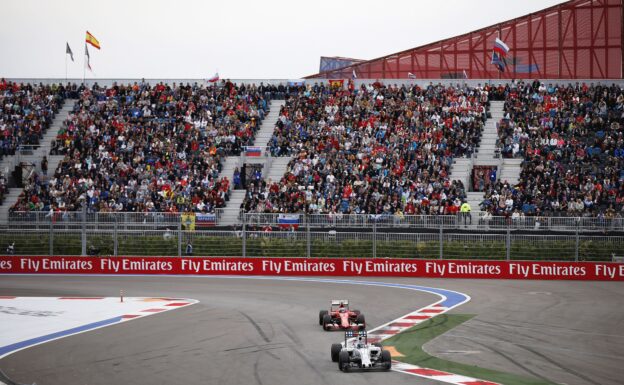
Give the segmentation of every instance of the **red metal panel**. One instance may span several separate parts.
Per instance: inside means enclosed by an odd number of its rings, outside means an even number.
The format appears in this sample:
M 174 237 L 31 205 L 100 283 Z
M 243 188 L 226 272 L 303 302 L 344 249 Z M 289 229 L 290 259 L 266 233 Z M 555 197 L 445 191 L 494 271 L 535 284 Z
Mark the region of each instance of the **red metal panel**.
M 590 78 L 590 53 L 589 49 L 585 48 L 581 48 L 576 50 L 577 63 L 576 78 Z
M 623 28 L 623 0 L 573 0 L 544 10 L 466 34 L 373 60 L 357 65 L 358 78 L 407 78 L 410 72 L 420 78 L 462 77 L 465 69 L 470 78 L 490 79 L 515 77 L 526 78 L 621 78 L 624 71 Z M 490 63 L 494 40 L 498 36 L 510 46 L 507 70 L 502 74 Z M 330 78 L 350 77 L 353 66 L 310 76 Z
M 622 54 L 620 50 L 611 48 L 608 49 L 607 72 L 607 78 L 622 78 L 622 72 L 624 69 L 617 67 L 621 65 L 621 56 Z

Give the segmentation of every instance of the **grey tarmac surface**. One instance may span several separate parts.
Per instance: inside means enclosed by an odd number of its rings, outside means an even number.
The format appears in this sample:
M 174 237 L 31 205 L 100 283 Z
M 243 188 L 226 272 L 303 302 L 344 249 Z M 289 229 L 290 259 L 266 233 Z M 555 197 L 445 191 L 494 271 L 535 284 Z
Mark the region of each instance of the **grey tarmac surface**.
M 331 298 L 346 298 L 365 314 L 370 329 L 438 300 L 438 296 L 400 289 L 325 283 L 194 277 L 108 277 L 0 276 L 0 295 L 35 296 L 117 296 L 121 288 L 129 296 L 164 296 L 194 298 L 202 301 L 197 305 L 61 339 L 20 351 L 0 360 L 0 368 L 16 381 L 41 385 L 65 385 L 246 384 L 419 384 L 432 385 L 438 382 L 394 372 L 341 373 L 329 358 L 329 345 L 344 338 L 341 332 L 324 332 L 318 324 L 318 311 L 327 307 Z M 624 289 L 623 283 L 466 280 L 367 278 L 378 281 L 406 283 L 457 290 L 472 296 L 471 302 L 454 309 L 454 313 L 477 314 L 475 318 L 427 344 L 424 348 L 433 355 L 457 361 L 550 380 L 571 385 L 601 384 L 608 385 L 622 384 L 621 376 L 624 353 Z

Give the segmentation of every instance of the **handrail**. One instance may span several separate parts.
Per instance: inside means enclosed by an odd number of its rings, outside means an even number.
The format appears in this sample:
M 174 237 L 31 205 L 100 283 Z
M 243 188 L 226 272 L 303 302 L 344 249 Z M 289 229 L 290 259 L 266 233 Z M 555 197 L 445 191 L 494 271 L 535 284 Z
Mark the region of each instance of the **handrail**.
M 468 216 L 451 215 L 342 214 L 266 213 L 243 213 L 237 208 L 222 208 L 213 210 L 214 221 L 210 226 L 252 225 L 281 227 L 293 225 L 320 228 L 413 228 L 479 230 L 574 231 L 584 232 L 589 231 L 624 231 L 624 218 L 615 218 L 611 219 L 592 217 L 539 217 L 533 216 L 514 219 L 497 216 L 490 216 L 485 213 L 473 212 Z M 184 213 L 148 212 L 86 212 L 86 222 L 93 225 L 104 225 L 114 223 L 121 225 L 139 225 L 156 226 L 181 223 Z M 11 211 L 8 215 L 8 224 L 17 227 L 45 227 L 52 223 L 83 223 L 83 211 L 48 212 L 40 211 Z

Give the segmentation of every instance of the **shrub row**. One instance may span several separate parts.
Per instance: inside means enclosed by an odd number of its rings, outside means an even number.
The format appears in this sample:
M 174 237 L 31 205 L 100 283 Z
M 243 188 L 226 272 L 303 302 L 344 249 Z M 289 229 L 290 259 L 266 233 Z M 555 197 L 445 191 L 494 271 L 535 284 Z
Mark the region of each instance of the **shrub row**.
M 80 233 L 54 234 L 50 248 L 50 233 L 2 233 L 0 237 L 0 245 L 7 245 L 14 242 L 15 254 L 28 255 L 80 255 L 82 246 Z M 510 259 L 569 260 L 574 260 L 576 243 L 573 238 L 558 240 L 524 240 L 511 238 Z M 178 236 L 165 237 L 151 234 L 119 234 L 117 249 L 117 255 L 178 255 Z M 493 240 L 471 241 L 450 239 L 443 242 L 443 258 L 463 259 L 506 259 L 506 243 L 502 240 Z M 205 256 L 242 256 L 243 241 L 240 237 L 226 236 L 208 236 L 198 233 L 184 233 L 182 245 L 183 254 L 187 243 L 193 244 L 193 254 Z M 246 239 L 246 256 L 287 257 L 307 256 L 306 239 L 297 238 L 279 238 L 260 237 Z M 439 241 L 385 240 L 377 240 L 376 245 L 376 256 L 380 258 L 439 258 L 440 246 Z M 310 244 L 310 256 L 315 257 L 373 257 L 373 241 L 353 239 L 340 240 L 332 239 L 313 239 Z M 602 261 L 611 259 L 612 254 L 620 254 L 624 246 L 624 239 L 595 239 L 581 237 L 579 244 L 579 260 Z M 98 255 L 114 255 L 114 241 L 113 234 L 105 233 L 94 233 L 87 236 L 88 251 L 94 249 Z

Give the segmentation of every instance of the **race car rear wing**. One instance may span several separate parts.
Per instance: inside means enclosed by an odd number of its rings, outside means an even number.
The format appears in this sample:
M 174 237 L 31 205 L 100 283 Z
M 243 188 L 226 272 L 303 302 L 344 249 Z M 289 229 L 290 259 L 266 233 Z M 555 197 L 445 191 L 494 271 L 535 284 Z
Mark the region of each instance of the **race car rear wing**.
M 345 333 L 345 346 L 349 339 L 355 339 L 353 338 L 363 337 L 365 340 L 366 345 L 368 343 L 366 330 L 346 330 Z
M 347 305 L 349 304 L 349 301 L 347 300 L 335 300 L 337 299 L 331 301 L 331 303 L 332 306 L 339 306 L 340 304 Z

